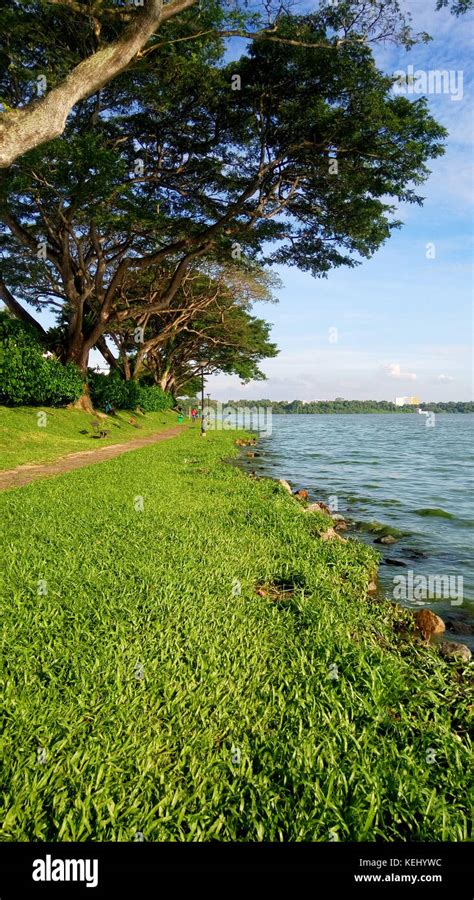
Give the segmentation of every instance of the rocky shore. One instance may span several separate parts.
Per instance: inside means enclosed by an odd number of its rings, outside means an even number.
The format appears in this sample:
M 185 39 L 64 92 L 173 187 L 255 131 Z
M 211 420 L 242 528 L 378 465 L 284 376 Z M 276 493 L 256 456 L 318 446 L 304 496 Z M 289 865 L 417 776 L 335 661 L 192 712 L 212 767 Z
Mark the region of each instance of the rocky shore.
M 474 635 L 474 625 L 458 611 L 456 616 L 443 618 L 428 608 L 419 609 L 412 611 L 398 604 L 407 616 L 406 636 L 429 645 L 433 645 L 445 660 L 469 662 L 473 656 L 469 647 L 461 641 L 448 639 L 447 633 L 458 635 Z M 281 478 L 275 480 L 286 492 L 302 505 L 305 513 L 321 512 L 332 520 L 318 536 L 323 541 L 348 541 L 340 534 L 350 529 L 351 523 L 340 514 L 332 511 L 323 500 L 311 500 L 309 492 L 306 488 L 293 489 L 288 480 Z M 385 597 L 376 573 L 368 585 L 368 593 L 382 601 L 395 602 Z M 374 543 L 384 547 L 390 546 L 397 543 L 399 537 L 387 532 L 374 539 Z M 257 438 L 238 439 L 234 442 L 240 448 L 257 445 Z M 260 453 L 247 451 L 245 455 L 246 459 L 257 457 Z M 385 562 L 394 565 L 400 564 L 398 560 L 385 557 Z M 258 477 L 256 471 L 249 473 L 254 477 Z

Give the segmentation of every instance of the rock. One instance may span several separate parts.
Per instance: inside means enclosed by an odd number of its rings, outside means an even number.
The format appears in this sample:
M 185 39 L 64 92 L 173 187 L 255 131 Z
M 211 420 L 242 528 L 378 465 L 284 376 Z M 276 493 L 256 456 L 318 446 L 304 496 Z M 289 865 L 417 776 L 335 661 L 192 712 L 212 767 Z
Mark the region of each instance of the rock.
M 335 513 L 330 512 L 329 508 L 327 508 L 329 513 L 330 513 L 331 517 L 335 524 L 334 526 L 337 531 L 342 531 L 347 530 L 348 526 L 347 522 L 341 514 Z M 324 506 L 326 504 L 321 504 Z
M 408 565 L 403 561 L 398 559 L 390 558 L 386 557 L 388 558 L 385 558 L 384 562 L 389 565 L 406 567 Z
M 254 438 L 250 439 L 236 439 L 235 441 L 235 445 L 240 446 L 254 446 L 257 444 L 257 440 Z
M 292 494 L 292 489 L 290 485 L 287 481 L 283 479 L 279 479 L 278 482 L 282 488 L 284 488 L 288 493 Z
M 425 640 L 429 639 L 431 635 L 440 634 L 445 631 L 445 623 L 439 616 L 428 609 L 422 609 L 415 613 L 415 619 L 416 625 Z
M 368 594 L 377 592 L 377 583 L 373 580 L 369 582 L 369 584 L 367 590 Z
M 256 453 L 254 452 L 248 452 L 244 455 L 249 458 L 254 458 L 256 455 Z
M 323 541 L 337 540 L 341 542 L 346 542 L 346 539 L 340 536 L 333 527 L 330 527 L 318 537 Z
M 308 491 L 304 489 L 300 489 L 294 493 L 294 496 L 301 500 L 307 500 L 309 496 Z
M 428 556 L 428 554 L 420 550 L 415 549 L 411 548 L 405 548 L 404 553 L 408 558 L 416 560 L 421 559 L 426 559 Z
M 472 655 L 471 651 L 467 645 L 450 641 L 442 641 L 439 645 L 439 650 L 442 656 L 449 659 L 460 659 L 465 661 L 469 661 Z
M 322 512 L 330 514 L 329 507 L 321 501 L 320 502 L 316 502 L 309 504 L 306 508 L 306 512 Z
M 379 544 L 389 545 L 393 544 L 397 542 L 396 538 L 389 534 L 385 536 L 381 537 L 375 539 L 374 543 Z
M 335 526 L 336 531 L 342 531 L 347 530 L 348 526 L 347 522 L 342 518 L 335 521 L 335 523 L 334 528 Z

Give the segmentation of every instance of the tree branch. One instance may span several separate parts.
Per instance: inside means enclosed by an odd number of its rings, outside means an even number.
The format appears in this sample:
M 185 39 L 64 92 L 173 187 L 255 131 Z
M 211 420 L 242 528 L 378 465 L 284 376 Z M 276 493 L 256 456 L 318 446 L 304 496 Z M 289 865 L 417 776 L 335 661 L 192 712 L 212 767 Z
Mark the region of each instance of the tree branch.
M 173 0 L 165 5 L 162 0 L 145 0 L 145 5 L 126 27 L 121 37 L 117 40 L 93 54 L 75 67 L 65 79 L 42 98 L 31 102 L 21 109 L 8 110 L 0 114 L 0 168 L 7 168 L 21 155 L 31 149 L 57 137 L 63 132 L 68 114 L 78 101 L 94 93 L 128 66 L 147 42 L 162 22 L 193 6 L 198 0 Z
M 32 326 L 40 336 L 41 338 L 45 338 L 47 333 L 36 319 L 25 309 L 20 304 L 13 296 L 1 278 L 0 280 L 0 297 L 13 315 L 18 319 L 28 325 Z

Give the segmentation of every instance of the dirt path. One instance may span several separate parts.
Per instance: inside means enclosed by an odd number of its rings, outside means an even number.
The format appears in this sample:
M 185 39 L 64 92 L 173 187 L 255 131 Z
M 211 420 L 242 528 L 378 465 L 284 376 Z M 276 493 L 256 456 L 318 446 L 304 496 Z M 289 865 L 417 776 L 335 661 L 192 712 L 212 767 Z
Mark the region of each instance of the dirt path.
M 124 453 L 144 447 L 173 437 L 180 433 L 184 430 L 182 426 L 177 426 L 168 430 L 131 440 L 126 443 L 114 444 L 91 450 L 87 450 L 73 453 L 54 461 L 42 464 L 27 464 L 19 466 L 14 469 L 0 472 L 0 490 L 19 487 L 27 484 L 36 479 L 52 476 L 108 460 Z

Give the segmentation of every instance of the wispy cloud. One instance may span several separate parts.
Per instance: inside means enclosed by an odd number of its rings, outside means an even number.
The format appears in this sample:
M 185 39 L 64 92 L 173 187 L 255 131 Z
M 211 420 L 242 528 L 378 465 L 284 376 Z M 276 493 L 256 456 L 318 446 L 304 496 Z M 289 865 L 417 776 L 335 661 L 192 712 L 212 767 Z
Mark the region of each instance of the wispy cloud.
M 389 377 L 400 380 L 410 381 L 414 381 L 417 377 L 416 373 L 402 371 L 401 365 L 398 363 L 385 364 L 384 369 L 388 372 Z

